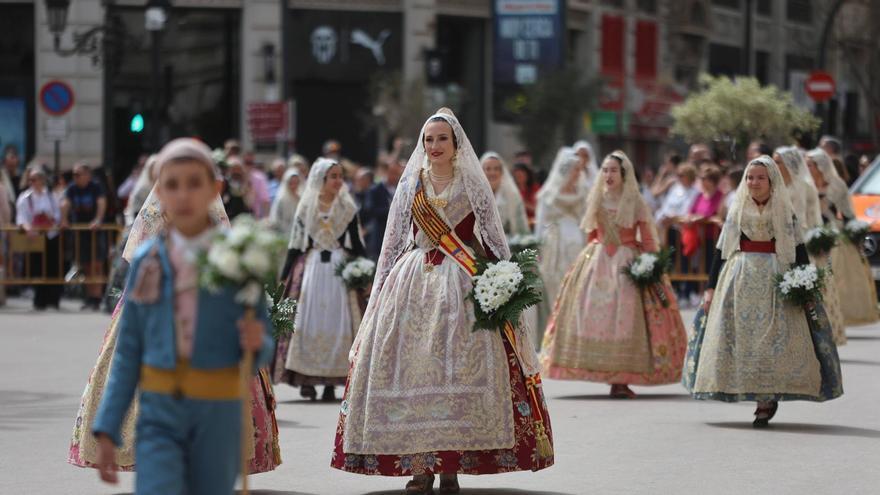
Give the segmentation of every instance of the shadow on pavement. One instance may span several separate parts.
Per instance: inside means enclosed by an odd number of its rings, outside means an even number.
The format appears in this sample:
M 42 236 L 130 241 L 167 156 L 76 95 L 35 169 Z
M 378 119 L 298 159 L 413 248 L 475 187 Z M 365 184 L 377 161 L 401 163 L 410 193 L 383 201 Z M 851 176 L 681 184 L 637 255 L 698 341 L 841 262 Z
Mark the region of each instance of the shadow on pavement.
M 607 394 L 589 394 L 587 395 L 571 395 L 567 396 L 551 397 L 552 399 L 561 400 L 584 401 L 593 401 L 597 400 L 638 402 L 641 401 L 692 401 L 691 397 L 686 394 L 639 394 L 633 399 L 616 399 L 611 397 Z
M 488 489 L 486 488 L 473 488 L 475 489 L 461 488 L 460 495 L 575 495 L 571 493 L 567 493 L 551 491 L 534 491 L 517 489 L 503 488 Z M 399 495 L 403 490 L 390 490 L 386 491 L 369 492 L 363 495 Z
M 305 429 L 317 429 L 317 426 L 308 426 L 296 421 L 286 420 L 282 419 L 278 419 L 277 421 L 279 428 Z
M 41 393 L 28 390 L 0 390 L 0 403 L 3 407 L 0 411 L 0 430 L 9 431 L 43 427 L 49 420 L 66 417 L 75 418 L 76 408 L 74 396 L 68 394 L 48 393 Z
M 874 361 L 854 359 L 840 359 L 841 364 L 861 365 L 874 366 L 880 366 L 880 361 Z
M 768 427 L 759 431 L 771 433 L 777 432 L 786 433 L 798 433 L 819 435 L 842 436 L 868 438 L 880 438 L 880 430 L 837 425 L 792 423 L 777 423 L 771 422 Z M 708 422 L 707 425 L 720 428 L 742 430 L 755 430 L 750 422 Z

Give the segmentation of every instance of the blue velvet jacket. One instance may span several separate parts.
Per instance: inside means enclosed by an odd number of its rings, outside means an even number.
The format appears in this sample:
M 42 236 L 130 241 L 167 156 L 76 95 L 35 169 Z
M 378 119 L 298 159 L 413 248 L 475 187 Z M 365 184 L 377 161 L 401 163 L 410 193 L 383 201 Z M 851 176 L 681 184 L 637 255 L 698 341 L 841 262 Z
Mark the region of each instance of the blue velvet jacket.
M 159 236 L 145 243 L 137 251 L 131 264 L 126 290 L 126 298 L 119 322 L 119 331 L 108 382 L 93 427 L 93 434 L 104 433 L 111 437 L 116 445 L 120 444 L 119 430 L 138 384 L 142 365 L 163 369 L 175 369 L 177 361 L 174 306 L 173 272 L 164 237 Z M 216 293 L 199 288 L 195 334 L 190 364 L 191 368 L 206 369 L 228 368 L 238 365 L 243 356 L 237 322 L 245 313 L 244 306 L 235 302 L 235 288 L 223 288 Z M 137 302 L 131 299 L 132 291 L 143 261 L 152 254 L 154 246 L 161 266 L 161 291 L 157 301 L 150 304 Z M 256 313 L 266 326 L 262 346 L 255 359 L 256 367 L 268 365 L 274 350 L 274 343 L 271 333 L 272 329 L 265 304 L 261 304 Z

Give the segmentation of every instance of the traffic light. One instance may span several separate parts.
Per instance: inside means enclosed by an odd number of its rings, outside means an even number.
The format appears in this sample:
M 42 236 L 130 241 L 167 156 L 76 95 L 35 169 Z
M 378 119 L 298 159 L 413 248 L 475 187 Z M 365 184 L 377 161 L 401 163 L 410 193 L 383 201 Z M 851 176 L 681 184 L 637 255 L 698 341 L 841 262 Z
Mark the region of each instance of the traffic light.
M 132 116 L 130 123 L 130 131 L 133 133 L 141 133 L 144 129 L 145 124 L 143 115 L 141 113 L 137 113 Z

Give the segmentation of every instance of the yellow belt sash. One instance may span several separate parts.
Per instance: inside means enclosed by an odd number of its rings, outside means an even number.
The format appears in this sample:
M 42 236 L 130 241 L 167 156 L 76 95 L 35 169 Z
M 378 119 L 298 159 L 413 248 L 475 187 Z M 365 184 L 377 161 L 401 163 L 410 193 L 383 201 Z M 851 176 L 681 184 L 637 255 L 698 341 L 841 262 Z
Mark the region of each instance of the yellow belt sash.
M 216 369 L 203 369 L 191 368 L 188 360 L 179 359 L 174 369 L 163 369 L 145 365 L 141 367 L 140 389 L 143 391 L 202 400 L 241 400 L 241 391 L 239 385 L 239 366 Z

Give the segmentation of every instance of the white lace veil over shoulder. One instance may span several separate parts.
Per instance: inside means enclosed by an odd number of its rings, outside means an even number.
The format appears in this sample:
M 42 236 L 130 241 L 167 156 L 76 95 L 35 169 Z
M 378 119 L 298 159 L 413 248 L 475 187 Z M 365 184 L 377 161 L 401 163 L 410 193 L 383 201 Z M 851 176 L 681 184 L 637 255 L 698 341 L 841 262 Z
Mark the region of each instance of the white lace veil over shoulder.
M 807 153 L 807 157 L 814 161 L 822 174 L 827 184 L 826 196 L 843 215 L 848 218 L 854 218 L 855 215 L 847 185 L 838 174 L 831 158 L 822 148 L 815 148 Z
M 593 183 L 597 180 L 599 171 L 597 160 L 593 147 L 587 140 L 579 140 L 572 145 L 572 149 L 577 153 L 582 150 L 585 150 L 589 156 L 589 160 L 587 161 L 585 173 L 588 187 L 592 187 Z
M 494 194 L 483 172 L 478 158 L 468 138 L 455 115 L 447 109 L 442 109 L 428 118 L 421 130 L 416 147 L 409 159 L 391 203 L 387 224 L 380 255 L 378 260 L 370 304 L 375 300 L 394 264 L 407 247 L 412 229 L 412 217 L 411 208 L 422 168 L 427 162 L 427 156 L 424 144 L 425 127 L 432 121 L 443 120 L 451 126 L 457 143 L 457 148 L 454 160 L 455 173 L 460 174 L 472 210 L 476 218 L 475 230 L 484 246 L 500 259 L 508 259 L 510 254 L 500 218 L 495 203 Z
M 335 198 L 330 208 L 330 217 L 331 229 L 327 237 L 318 234 L 319 196 L 327 174 L 332 167 L 339 165 L 336 161 L 325 158 L 319 158 L 312 166 L 309 173 L 306 186 L 298 205 L 288 247 L 292 249 L 297 249 L 304 252 L 308 249 L 310 236 L 323 249 L 329 249 L 334 241 L 344 233 L 357 211 L 357 207 L 345 184 Z
M 130 263 L 137 248 L 147 240 L 157 235 L 167 227 L 156 192 L 156 186 L 154 186 L 135 219 L 130 230 L 122 257 Z M 219 194 L 211 203 L 209 213 L 214 225 L 228 227 L 230 222 Z
M 508 220 L 513 223 L 509 227 L 511 231 L 510 234 L 528 234 L 528 224 L 523 201 L 519 189 L 516 184 L 514 179 L 503 158 L 497 152 L 491 151 L 487 151 L 480 158 L 481 167 L 486 160 L 495 159 L 501 164 L 502 174 L 501 184 L 495 194 L 498 199 L 497 206 L 501 215 L 502 221 Z
M 777 257 L 782 267 L 786 268 L 791 264 L 795 262 L 796 256 L 795 250 L 800 241 L 795 221 L 795 216 L 787 187 L 785 187 L 782 175 L 775 161 L 767 155 L 763 155 L 749 162 L 744 172 L 744 177 L 736 191 L 734 199 L 724 224 L 717 246 L 722 251 L 722 259 L 727 260 L 739 249 L 742 227 L 742 217 L 745 204 L 752 200 L 748 188 L 746 178 L 753 167 L 765 167 L 768 173 L 771 187 L 771 194 L 769 204 Z
M 570 147 L 563 147 L 558 150 L 545 183 L 539 190 L 537 196 L 538 200 L 542 202 L 551 202 L 559 195 L 562 188 L 566 185 L 569 180 L 569 176 L 573 168 L 579 163 L 579 159 L 574 149 Z M 589 192 L 589 183 L 585 173 L 579 173 L 575 188 L 575 196 L 585 198 Z

